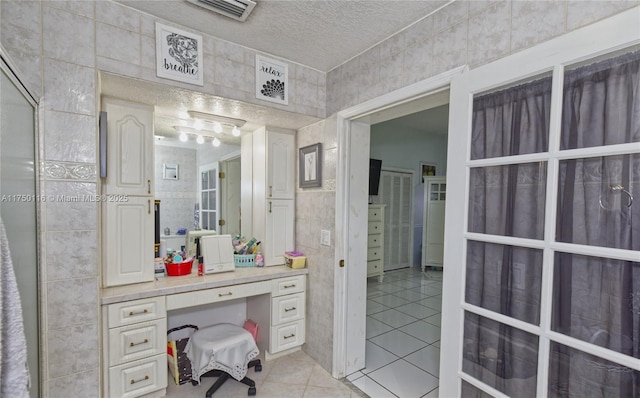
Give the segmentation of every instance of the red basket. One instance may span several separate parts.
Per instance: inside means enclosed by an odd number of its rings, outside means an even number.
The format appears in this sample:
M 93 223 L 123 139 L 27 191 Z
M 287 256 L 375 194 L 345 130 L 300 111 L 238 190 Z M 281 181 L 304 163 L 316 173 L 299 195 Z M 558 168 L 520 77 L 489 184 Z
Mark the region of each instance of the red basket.
M 165 263 L 166 272 L 168 276 L 179 276 L 191 274 L 193 262 L 193 258 L 191 260 L 178 263 Z

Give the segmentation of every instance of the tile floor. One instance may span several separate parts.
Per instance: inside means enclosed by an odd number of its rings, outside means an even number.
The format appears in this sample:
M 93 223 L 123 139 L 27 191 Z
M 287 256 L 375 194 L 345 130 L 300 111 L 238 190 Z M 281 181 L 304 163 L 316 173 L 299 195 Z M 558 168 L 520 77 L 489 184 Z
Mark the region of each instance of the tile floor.
M 364 396 L 361 392 L 350 388 L 339 380 L 334 379 L 328 372 L 302 351 L 300 351 L 269 362 L 262 361 L 262 371 L 258 372 L 250 368 L 246 376 L 256 381 L 257 397 L 264 398 L 354 398 Z M 194 386 L 189 383 L 178 386 L 170 379 L 168 383 L 167 397 L 180 398 L 204 398 L 207 390 L 215 382 L 216 378 L 205 378 L 200 385 Z M 231 379 L 224 383 L 218 391 L 214 394 L 212 398 L 234 398 L 247 397 L 248 386 Z
M 418 268 L 410 268 L 385 273 L 383 282 L 379 283 L 377 278 L 368 278 L 368 289 L 365 369 L 348 376 L 347 380 L 372 398 L 411 398 L 415 397 L 432 398 L 438 397 L 440 342 L 440 324 L 442 281 L 442 272 L 430 270 L 424 273 Z
M 348 376 L 345 383 L 335 379 L 325 370 L 302 351 L 297 352 L 276 360 L 267 362 L 262 361 L 263 367 L 261 373 L 249 368 L 248 376 L 256 382 L 257 397 L 266 398 L 355 398 L 368 396 L 372 398 L 438 398 L 438 389 L 442 272 L 432 271 L 423 274 L 418 267 L 387 272 L 382 283 L 375 278 L 368 278 L 366 349 L 365 369 Z M 216 378 L 205 378 L 200 386 L 193 386 L 189 383 L 178 386 L 169 380 L 166 397 L 203 398 L 207 390 L 214 382 Z M 248 386 L 230 379 L 214 394 L 214 398 L 231 398 L 246 397 Z

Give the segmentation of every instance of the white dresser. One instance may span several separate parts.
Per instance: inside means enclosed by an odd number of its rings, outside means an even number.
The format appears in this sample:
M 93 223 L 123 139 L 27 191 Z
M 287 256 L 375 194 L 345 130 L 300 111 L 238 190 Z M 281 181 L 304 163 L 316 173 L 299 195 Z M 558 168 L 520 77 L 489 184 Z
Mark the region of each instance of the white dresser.
M 384 270 L 383 264 L 384 254 L 384 217 L 385 205 L 375 205 L 371 204 L 368 209 L 368 233 L 367 256 L 367 277 L 372 277 L 377 276 L 380 282 L 382 282 Z

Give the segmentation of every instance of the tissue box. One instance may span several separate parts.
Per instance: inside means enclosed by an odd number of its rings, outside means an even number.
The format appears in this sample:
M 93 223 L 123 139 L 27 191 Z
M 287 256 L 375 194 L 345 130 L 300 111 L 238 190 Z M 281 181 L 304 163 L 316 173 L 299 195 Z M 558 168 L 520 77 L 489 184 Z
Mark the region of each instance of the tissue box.
M 284 257 L 286 266 L 287 266 L 293 269 L 297 269 L 304 268 L 306 263 L 306 257 L 302 253 L 296 252 L 285 252 Z

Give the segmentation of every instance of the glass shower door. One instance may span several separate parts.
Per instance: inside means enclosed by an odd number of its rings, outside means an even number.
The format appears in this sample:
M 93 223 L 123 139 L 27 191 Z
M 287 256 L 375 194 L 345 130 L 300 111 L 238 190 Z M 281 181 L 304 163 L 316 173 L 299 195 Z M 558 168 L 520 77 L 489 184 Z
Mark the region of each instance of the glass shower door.
M 39 297 L 37 229 L 36 207 L 37 199 L 35 165 L 35 104 L 19 86 L 19 82 L 0 61 L 0 199 L 0 214 L 4 223 L 20 295 L 27 347 L 28 361 L 31 377 L 31 397 L 39 397 Z

